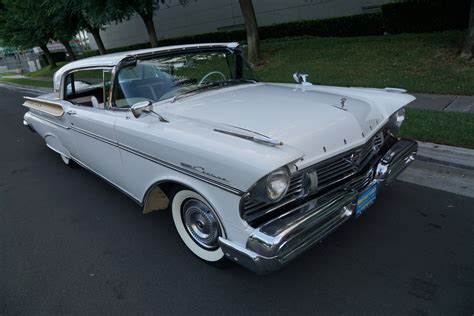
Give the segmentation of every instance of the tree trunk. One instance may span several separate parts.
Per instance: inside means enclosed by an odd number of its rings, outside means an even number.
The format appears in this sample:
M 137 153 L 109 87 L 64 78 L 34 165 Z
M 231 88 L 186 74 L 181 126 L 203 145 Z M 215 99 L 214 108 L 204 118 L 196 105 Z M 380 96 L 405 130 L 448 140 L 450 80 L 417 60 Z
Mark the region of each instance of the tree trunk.
M 100 35 L 100 30 L 101 29 L 97 28 L 88 27 L 87 30 L 89 32 L 92 34 L 97 45 L 100 55 L 104 55 L 106 54 L 106 50 Z
M 259 63 L 260 59 L 260 51 L 259 38 L 258 27 L 255 13 L 253 5 L 252 0 L 239 0 L 240 5 L 245 22 L 247 34 L 248 54 L 249 61 L 253 64 Z
M 54 69 L 58 67 L 53 58 L 53 57 L 46 44 L 42 44 L 38 46 L 41 48 L 45 55 L 49 64 L 50 68 L 50 69 Z
M 158 41 L 155 27 L 153 19 L 153 13 L 139 13 L 140 16 L 143 20 L 145 24 L 149 37 L 151 47 L 158 47 Z
M 68 40 L 62 40 L 60 41 L 65 48 L 70 57 L 70 59 L 74 61 L 75 60 L 77 59 L 73 50 Z
M 461 53 L 461 57 L 466 59 L 470 59 L 474 57 L 474 0 L 471 0 L 470 10 L 469 25 L 467 32 L 467 33 L 464 46 Z

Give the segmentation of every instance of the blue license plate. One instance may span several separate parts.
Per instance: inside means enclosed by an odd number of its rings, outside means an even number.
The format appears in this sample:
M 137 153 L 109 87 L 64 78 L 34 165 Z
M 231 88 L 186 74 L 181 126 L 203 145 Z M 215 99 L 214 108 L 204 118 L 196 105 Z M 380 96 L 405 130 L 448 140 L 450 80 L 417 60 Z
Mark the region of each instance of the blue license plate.
M 377 188 L 377 182 L 374 182 L 368 186 L 365 190 L 361 192 L 357 200 L 356 212 L 356 216 L 360 214 L 368 208 L 374 202 L 376 198 Z

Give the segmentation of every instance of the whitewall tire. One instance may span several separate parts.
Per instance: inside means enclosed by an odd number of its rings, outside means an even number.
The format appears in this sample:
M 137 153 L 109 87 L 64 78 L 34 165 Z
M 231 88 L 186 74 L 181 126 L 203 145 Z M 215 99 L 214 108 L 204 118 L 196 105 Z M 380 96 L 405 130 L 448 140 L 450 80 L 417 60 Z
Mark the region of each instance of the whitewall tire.
M 172 214 L 174 223 L 178 233 L 185 244 L 194 254 L 203 260 L 212 263 L 218 263 L 225 260 L 223 251 L 219 246 L 217 238 L 220 236 L 225 237 L 223 228 L 216 214 L 204 198 L 195 192 L 188 190 L 180 190 L 174 196 L 172 202 Z
M 73 160 L 66 156 L 62 154 L 60 154 L 61 159 L 64 164 L 70 167 L 76 167 L 76 163 Z

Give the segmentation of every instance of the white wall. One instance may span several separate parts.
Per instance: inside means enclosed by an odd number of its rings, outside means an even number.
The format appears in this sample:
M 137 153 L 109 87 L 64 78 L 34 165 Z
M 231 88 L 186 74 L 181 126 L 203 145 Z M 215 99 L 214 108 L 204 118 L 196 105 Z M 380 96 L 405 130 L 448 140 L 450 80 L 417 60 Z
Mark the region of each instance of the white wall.
M 160 9 L 156 11 L 154 20 L 159 38 L 167 38 L 218 31 L 224 29 L 238 27 L 243 24 L 243 20 L 238 0 L 190 0 L 190 4 L 183 8 L 176 0 L 172 0 L 168 5 L 162 5 Z M 317 19 L 340 16 L 352 15 L 370 12 L 390 0 L 253 0 L 258 22 L 261 26 L 299 20 Z M 114 23 L 101 33 L 106 48 L 110 48 L 148 42 L 148 36 L 142 20 L 137 16 L 118 25 Z M 89 35 L 92 50 L 97 48 L 93 37 Z

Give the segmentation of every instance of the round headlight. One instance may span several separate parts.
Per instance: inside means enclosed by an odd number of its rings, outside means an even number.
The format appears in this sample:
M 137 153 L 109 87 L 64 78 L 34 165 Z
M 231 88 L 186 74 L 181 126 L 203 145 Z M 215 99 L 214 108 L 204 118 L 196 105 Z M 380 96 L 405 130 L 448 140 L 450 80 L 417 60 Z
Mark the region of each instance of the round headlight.
M 266 177 L 266 187 L 265 191 L 268 199 L 272 201 L 275 201 L 281 198 L 286 192 L 289 186 L 290 178 L 289 174 L 286 168 L 282 168 L 273 172 Z
M 290 179 L 289 171 L 285 166 L 272 172 L 258 181 L 250 193 L 251 197 L 255 200 L 267 203 L 275 202 L 282 198 L 288 190 Z
M 390 117 L 389 122 L 391 128 L 395 129 L 399 129 L 402 125 L 405 119 L 405 109 L 403 108 L 401 108 Z

